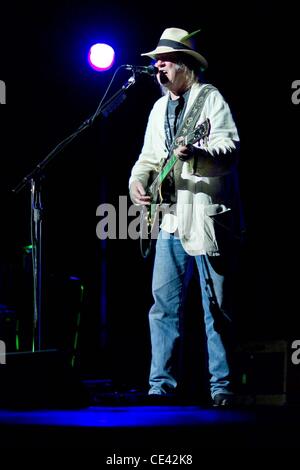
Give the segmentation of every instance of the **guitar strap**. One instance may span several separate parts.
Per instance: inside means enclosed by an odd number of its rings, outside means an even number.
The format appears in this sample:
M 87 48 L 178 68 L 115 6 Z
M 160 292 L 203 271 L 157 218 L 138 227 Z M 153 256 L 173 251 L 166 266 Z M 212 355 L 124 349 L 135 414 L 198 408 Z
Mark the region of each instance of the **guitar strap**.
M 178 137 L 182 137 L 191 132 L 194 128 L 200 116 L 204 106 L 206 99 L 210 93 L 217 89 L 213 85 L 208 84 L 201 88 L 193 104 L 188 112 L 185 117 L 181 125 L 177 131 L 171 146 L 170 155 L 178 144 L 177 141 Z
M 190 133 L 195 127 L 198 121 L 204 106 L 206 100 L 209 94 L 217 88 L 212 85 L 208 84 L 201 88 L 193 104 L 188 112 L 176 134 L 172 143 L 170 155 L 171 155 L 173 151 L 178 145 L 177 139 L 180 137 L 183 137 Z M 177 193 L 177 189 L 181 174 L 182 166 L 184 162 L 179 159 L 174 166 L 174 175 L 175 189 L 175 193 Z

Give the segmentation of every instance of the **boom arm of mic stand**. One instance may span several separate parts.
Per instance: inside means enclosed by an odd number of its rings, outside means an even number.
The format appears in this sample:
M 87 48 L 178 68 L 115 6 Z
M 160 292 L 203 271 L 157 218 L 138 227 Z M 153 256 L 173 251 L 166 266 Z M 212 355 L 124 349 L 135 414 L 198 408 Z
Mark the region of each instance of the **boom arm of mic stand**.
M 106 117 L 120 105 L 126 98 L 126 92 L 131 86 L 135 84 L 135 77 L 131 76 L 125 84 L 109 99 L 96 111 L 94 115 L 87 119 L 81 124 L 77 130 L 58 144 L 42 161 L 38 163 L 34 170 L 24 177 L 19 184 L 12 189 L 12 193 L 19 193 L 25 186 L 28 183 L 37 176 L 39 177 L 42 173 L 43 170 L 54 157 L 59 153 L 78 136 L 82 132 L 86 129 L 92 126 L 95 120 L 98 116 L 102 116 Z
M 97 110 L 90 120 L 92 124 L 97 117 L 97 116 L 101 115 L 105 117 L 106 117 L 120 105 L 126 98 L 126 93 L 129 88 L 136 83 L 135 77 L 134 73 L 122 87 L 121 89 L 117 91 L 114 95 L 101 106 Z

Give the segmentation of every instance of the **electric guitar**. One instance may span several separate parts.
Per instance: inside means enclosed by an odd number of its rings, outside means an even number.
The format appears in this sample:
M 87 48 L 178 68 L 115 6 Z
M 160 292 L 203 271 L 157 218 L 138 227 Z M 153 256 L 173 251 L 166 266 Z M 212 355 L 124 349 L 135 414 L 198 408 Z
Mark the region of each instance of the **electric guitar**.
M 163 203 L 162 184 L 171 171 L 178 160 L 178 156 L 173 153 L 161 162 L 158 170 L 158 174 L 146 191 L 146 194 L 150 196 L 150 204 L 144 206 L 141 215 L 141 237 L 144 239 L 150 238 L 154 227 L 159 206 Z M 184 137 L 179 137 L 176 139 L 175 146 L 193 144 L 202 139 L 206 141 L 210 132 L 210 122 L 208 118 L 200 124 Z M 148 251 L 141 249 L 143 257 L 148 256 Z

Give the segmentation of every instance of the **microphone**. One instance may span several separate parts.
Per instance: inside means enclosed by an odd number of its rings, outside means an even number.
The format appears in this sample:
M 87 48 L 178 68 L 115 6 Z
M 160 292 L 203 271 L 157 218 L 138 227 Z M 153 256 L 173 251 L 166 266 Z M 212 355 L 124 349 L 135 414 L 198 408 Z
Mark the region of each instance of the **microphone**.
M 153 65 L 146 66 L 142 66 L 130 65 L 126 64 L 124 66 L 126 70 L 130 70 L 134 72 L 135 73 L 144 73 L 149 75 L 154 76 L 158 73 L 158 68 Z

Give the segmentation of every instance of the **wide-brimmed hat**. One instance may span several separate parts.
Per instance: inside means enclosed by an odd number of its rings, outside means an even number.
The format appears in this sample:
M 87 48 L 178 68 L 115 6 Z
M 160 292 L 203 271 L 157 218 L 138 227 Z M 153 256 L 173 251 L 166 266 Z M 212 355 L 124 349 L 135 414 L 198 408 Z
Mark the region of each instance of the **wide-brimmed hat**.
M 140 54 L 143 56 L 147 56 L 155 59 L 158 54 L 161 54 L 179 52 L 184 53 L 190 55 L 200 63 L 202 69 L 206 69 L 208 65 L 207 60 L 198 52 L 194 48 L 190 38 L 199 32 L 200 30 L 195 31 L 191 33 L 179 28 L 168 28 L 164 30 L 156 48 L 152 51 L 146 53 Z

